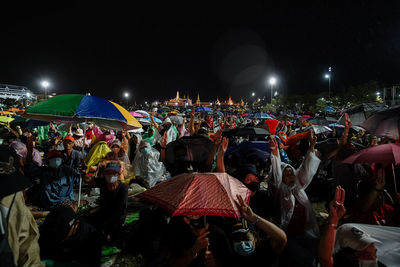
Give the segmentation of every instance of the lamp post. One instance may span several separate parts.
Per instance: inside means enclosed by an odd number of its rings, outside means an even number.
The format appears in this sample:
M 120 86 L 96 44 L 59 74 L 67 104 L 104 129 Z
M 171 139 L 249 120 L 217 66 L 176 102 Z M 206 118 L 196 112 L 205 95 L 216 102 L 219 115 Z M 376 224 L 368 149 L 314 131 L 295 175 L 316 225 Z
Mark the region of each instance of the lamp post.
M 127 108 L 128 110 L 129 102 L 129 92 L 125 92 L 124 95 L 124 96 L 126 99 Z
M 329 89 L 328 93 L 328 97 L 330 100 L 330 95 L 331 79 L 331 72 L 332 68 L 330 66 L 328 70 L 330 72 L 327 74 L 325 74 L 325 78 L 328 79 L 328 91 Z
M 47 87 L 51 84 L 47 81 L 42 81 L 41 84 L 43 88 L 44 86 L 45 94 L 45 99 L 47 99 Z
M 276 79 L 275 77 L 271 77 L 269 80 L 269 83 L 271 87 L 271 104 L 272 106 L 272 102 L 273 94 L 272 96 L 273 88 L 273 87 L 276 83 Z

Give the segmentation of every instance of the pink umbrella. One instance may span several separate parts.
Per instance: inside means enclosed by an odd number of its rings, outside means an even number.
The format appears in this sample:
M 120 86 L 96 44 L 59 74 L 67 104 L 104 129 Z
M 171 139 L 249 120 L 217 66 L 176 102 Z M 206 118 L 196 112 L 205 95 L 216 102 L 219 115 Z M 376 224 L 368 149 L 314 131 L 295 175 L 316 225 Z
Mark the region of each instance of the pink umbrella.
M 343 163 L 369 163 L 392 164 L 400 164 L 400 145 L 394 144 L 384 144 L 364 149 L 352 155 L 343 161 Z
M 141 118 L 145 117 L 141 114 L 133 111 L 134 112 L 129 112 L 130 114 L 136 118 Z
M 211 215 L 238 218 L 242 217 L 240 212 L 235 203 L 237 199 L 236 195 L 240 195 L 248 204 L 251 193 L 243 183 L 225 173 L 185 173 L 174 177 L 166 181 L 162 182 L 150 189 L 136 196 L 137 197 L 160 206 L 169 212 L 174 216 L 181 215 Z

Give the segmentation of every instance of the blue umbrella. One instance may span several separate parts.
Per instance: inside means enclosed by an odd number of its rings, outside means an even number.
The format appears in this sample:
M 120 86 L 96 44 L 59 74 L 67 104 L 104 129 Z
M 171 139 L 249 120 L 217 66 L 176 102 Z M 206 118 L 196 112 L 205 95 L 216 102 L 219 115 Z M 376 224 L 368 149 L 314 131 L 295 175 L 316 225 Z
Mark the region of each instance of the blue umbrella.
M 156 117 L 153 117 L 154 121 L 158 124 L 161 124 L 162 122 L 162 120 Z M 147 120 L 151 122 L 151 119 L 149 117 L 145 119 L 147 119 Z
M 325 111 L 330 112 L 335 112 L 335 109 L 333 107 L 329 106 L 328 106 L 324 108 Z
M 197 112 L 212 111 L 210 108 L 207 107 L 199 107 L 194 110 Z
M 256 113 L 251 115 L 248 117 L 253 118 L 266 119 L 271 118 L 268 114 L 264 113 Z

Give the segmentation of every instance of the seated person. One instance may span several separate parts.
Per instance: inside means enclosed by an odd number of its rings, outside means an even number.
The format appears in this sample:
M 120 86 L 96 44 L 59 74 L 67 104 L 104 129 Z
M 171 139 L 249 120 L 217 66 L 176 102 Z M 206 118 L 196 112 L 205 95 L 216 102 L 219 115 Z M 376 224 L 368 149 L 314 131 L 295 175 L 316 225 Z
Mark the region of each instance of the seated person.
M 266 220 L 255 214 L 252 210 L 243 200 L 239 195 L 238 197 L 238 206 L 243 217 L 233 224 L 230 236 L 230 240 L 232 243 L 234 253 L 230 259 L 231 261 L 229 266 L 257 266 L 262 262 L 264 266 L 269 266 L 276 265 L 278 260 L 278 256 L 283 250 L 285 246 L 287 238 L 285 232 L 274 224 Z
M 47 160 L 48 166 L 39 167 L 35 164 L 30 164 L 25 169 L 25 174 L 33 180 L 38 178 L 39 184 L 31 190 L 35 190 L 35 192 L 31 192 L 33 197 L 33 203 L 43 209 L 48 210 L 60 203 L 66 201 L 75 201 L 73 189 L 74 183 L 79 181 L 80 175 L 80 170 L 72 168 L 71 166 L 65 164 L 62 152 L 57 150 L 52 150 L 47 153 Z M 29 155 L 29 148 L 28 153 Z
M 121 141 L 120 141 L 117 139 L 113 141 L 111 147 L 111 152 L 108 153 L 105 158 L 107 160 L 119 160 L 125 163 L 125 165 L 126 165 L 130 164 L 128 156 L 126 151 L 122 148 Z
M 95 225 L 107 241 L 118 239 L 123 223 L 124 223 L 127 211 L 128 191 L 127 186 L 118 179 L 121 172 L 121 165 L 117 162 L 109 162 L 100 177 L 92 179 L 90 176 L 86 176 L 85 181 L 98 187 L 100 187 L 100 209 L 97 213 L 93 214 L 93 225 Z
M 76 262 L 91 266 L 100 266 L 101 250 L 101 245 L 99 235 L 95 228 L 83 220 L 78 218 L 72 207 L 68 206 L 59 205 L 52 210 L 46 218 L 43 224 L 40 228 L 40 236 L 39 241 L 41 256 L 42 259 L 49 259 L 60 262 Z
M 67 135 L 64 139 L 63 145 L 64 147 L 63 154 L 64 160 L 64 164 L 76 169 L 80 167 L 83 158 L 81 152 L 74 149 L 74 143 L 75 139 L 71 136 Z

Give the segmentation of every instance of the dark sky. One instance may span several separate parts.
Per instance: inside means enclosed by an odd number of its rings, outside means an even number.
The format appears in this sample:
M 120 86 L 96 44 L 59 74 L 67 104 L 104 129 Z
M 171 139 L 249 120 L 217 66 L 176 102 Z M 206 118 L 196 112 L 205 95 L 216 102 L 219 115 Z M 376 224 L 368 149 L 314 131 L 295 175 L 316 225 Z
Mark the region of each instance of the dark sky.
M 369 1 L 358 1 L 357 5 L 349 4 L 341 6 L 334 5 L 335 1 L 316 1 L 314 6 L 293 7 L 283 2 L 280 6 L 274 6 L 262 1 L 243 1 L 240 5 L 227 2 L 218 6 L 214 2 L 190 1 L 180 5 L 160 4 L 151 1 L 146 5 L 119 5 L 110 0 L 105 4 L 76 4 L 65 1 L 64 5 L 37 6 L 37 0 L 30 5 L 19 3 L 14 7 L 0 6 L 2 13 L 0 28 L 0 83 L 24 85 L 37 92 L 40 88 L 40 80 L 45 78 L 52 82 L 52 90 L 58 93 L 83 93 L 89 91 L 93 94 L 109 98 L 120 98 L 125 89 L 129 89 L 133 99 L 139 101 L 171 98 L 179 90 L 195 99 L 198 91 L 202 101 L 231 96 L 238 101 L 240 97 L 249 98 L 252 91 L 259 95 L 269 94 L 269 87 L 266 83 L 267 77 L 274 74 L 278 80 L 277 89 L 286 94 L 317 93 L 328 89 L 328 83 L 323 77 L 329 66 L 333 67 L 332 87 L 334 91 L 344 90 L 348 86 L 372 80 L 387 84 L 399 83 L 400 69 L 400 8 L 387 3 L 373 4 Z

